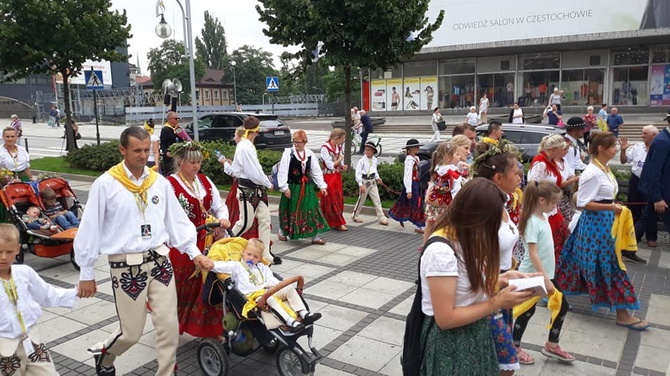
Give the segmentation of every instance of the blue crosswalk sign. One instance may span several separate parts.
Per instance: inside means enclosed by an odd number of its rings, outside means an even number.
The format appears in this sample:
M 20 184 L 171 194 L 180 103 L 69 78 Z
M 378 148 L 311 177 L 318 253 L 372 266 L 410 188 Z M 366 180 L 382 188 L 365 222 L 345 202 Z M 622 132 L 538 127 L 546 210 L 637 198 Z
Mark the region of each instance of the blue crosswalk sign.
M 99 90 L 104 89 L 103 75 L 101 70 L 85 70 L 84 73 L 87 90 Z
M 279 90 L 278 77 L 266 77 L 266 88 L 268 92 L 278 92 Z

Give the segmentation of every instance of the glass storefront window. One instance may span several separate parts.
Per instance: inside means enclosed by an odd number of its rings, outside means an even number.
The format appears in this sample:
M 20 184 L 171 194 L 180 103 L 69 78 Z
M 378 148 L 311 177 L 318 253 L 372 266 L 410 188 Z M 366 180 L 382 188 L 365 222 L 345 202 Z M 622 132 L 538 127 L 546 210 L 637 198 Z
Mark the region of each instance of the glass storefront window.
M 391 68 L 387 69 L 386 71 L 379 69 L 372 71 L 370 71 L 371 75 L 371 79 L 381 79 L 398 78 L 402 78 L 402 66 L 397 66 L 399 67 Z
M 539 53 L 537 54 L 530 54 L 520 55 L 520 69 L 524 70 L 557 69 L 560 67 L 560 53 Z
M 462 75 L 460 76 L 447 76 L 439 78 L 439 92 L 440 108 L 467 108 L 475 104 L 475 95 L 474 91 L 475 87 L 475 75 Z
M 443 60 L 439 62 L 439 74 L 441 75 L 460 74 L 475 73 L 475 59 L 453 59 L 451 60 Z
M 554 91 L 552 90 L 559 85 L 559 71 L 554 71 L 523 72 L 522 81 L 523 90 L 519 102 L 521 106 L 531 106 L 542 107 L 547 106 L 550 94 Z
M 562 74 L 562 82 L 560 88 L 564 91 L 562 103 L 568 105 L 597 105 L 602 103 L 603 86 L 604 78 L 604 69 L 579 69 L 577 70 L 564 70 Z
M 648 66 L 638 66 L 634 67 L 629 67 L 613 68 L 612 101 L 613 105 L 649 105 L 648 76 Z
M 668 45 L 664 45 L 660 46 L 656 46 L 652 47 L 652 63 L 656 64 L 659 63 L 666 63 L 670 62 L 670 46 Z
M 436 60 L 430 60 L 428 61 L 420 61 L 408 62 L 404 64 L 404 77 L 436 76 L 437 64 Z
M 485 57 L 477 58 L 476 63 L 478 73 L 489 73 L 505 71 L 516 71 L 516 56 L 512 55 L 505 56 Z
M 608 64 L 608 50 L 586 50 L 584 51 L 574 51 L 564 52 L 562 55 L 562 62 L 561 67 L 563 70 L 573 68 L 602 67 L 606 67 Z
M 504 107 L 511 106 L 515 100 L 514 90 L 515 74 L 513 73 L 500 73 L 498 74 L 485 74 L 477 75 L 477 95 L 480 99 L 486 92 L 491 107 Z
M 612 49 L 612 65 L 627 65 L 648 64 L 649 60 L 649 48 L 624 48 L 620 49 Z

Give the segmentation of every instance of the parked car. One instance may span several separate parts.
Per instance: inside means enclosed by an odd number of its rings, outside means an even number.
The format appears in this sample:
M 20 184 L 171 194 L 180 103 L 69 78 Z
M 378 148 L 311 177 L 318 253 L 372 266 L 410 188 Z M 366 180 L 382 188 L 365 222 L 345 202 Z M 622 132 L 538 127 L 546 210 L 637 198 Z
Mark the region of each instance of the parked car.
M 537 150 L 544 136 L 564 133 L 565 129 L 556 128 L 552 126 L 548 126 L 521 124 L 512 124 L 508 123 L 502 125 L 504 133 L 503 138 L 513 142 L 520 152 L 522 156 L 523 162 L 530 161 L 537 154 Z M 420 160 L 430 160 L 433 152 L 437 149 L 439 142 L 428 143 L 421 147 L 417 155 Z M 476 127 L 476 133 L 479 140 L 486 135 L 488 127 L 486 124 Z M 403 150 L 398 155 L 398 161 L 403 164 L 406 156 Z
M 223 112 L 219 113 L 212 113 L 200 116 L 198 120 L 199 138 L 202 141 L 222 141 L 234 144 L 234 136 L 236 128 L 243 125 L 244 119 L 251 116 L 257 117 L 260 121 L 260 131 L 254 142 L 257 149 L 264 149 L 281 150 L 292 146 L 292 138 L 289 126 L 279 119 L 277 115 L 236 112 Z M 186 133 L 192 138 L 194 138 L 193 123 L 190 123 L 185 126 Z

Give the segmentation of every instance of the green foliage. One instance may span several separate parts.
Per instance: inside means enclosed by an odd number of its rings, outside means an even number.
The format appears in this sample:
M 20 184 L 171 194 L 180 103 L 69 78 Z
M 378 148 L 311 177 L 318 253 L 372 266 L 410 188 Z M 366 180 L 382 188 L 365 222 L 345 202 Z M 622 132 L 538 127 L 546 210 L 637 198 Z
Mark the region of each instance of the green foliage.
M 165 79 L 178 79 L 182 82 L 184 92 L 190 94 L 190 77 L 188 56 L 185 55 L 185 48 L 183 42 L 171 39 L 167 39 L 162 43 L 160 47 L 150 49 L 147 55 L 148 63 L 155 92 L 163 92 L 162 83 Z M 204 63 L 199 59 L 195 61 L 195 77 L 197 82 L 203 77 L 206 68 Z M 186 100 L 183 96 L 181 100 Z
M 202 38 L 196 37 L 195 41 L 196 55 L 197 59 L 202 62 L 208 67 L 215 69 L 224 69 L 227 65 L 227 43 L 224 28 L 218 18 L 212 17 L 208 11 L 204 11 L 204 15 L 205 21 L 204 26 L 201 32 Z
M 326 101 L 331 102 L 341 102 L 345 100 L 345 80 L 344 69 L 341 67 L 336 67 L 333 71 L 329 71 L 323 78 L 326 96 Z M 360 90 L 361 90 L 359 76 L 360 69 L 352 67 L 351 74 L 352 78 L 351 83 L 351 99 L 352 103 L 361 103 Z
M 112 141 L 104 143 L 100 145 L 86 145 L 78 149 L 72 151 L 65 156 L 65 161 L 69 163 L 72 168 L 99 171 L 105 171 L 122 161 L 123 157 L 119 151 L 119 141 Z
M 265 76 L 277 76 L 278 72 L 273 67 L 272 54 L 260 48 L 257 49 L 252 46 L 245 45 L 232 52 L 229 58 L 231 62 L 235 62 L 235 67 L 229 64 L 227 72 L 231 73 L 224 75 L 224 83 L 228 83 L 232 84 L 236 81 L 238 104 L 257 104 L 262 103 L 262 96 L 266 91 Z M 231 74 L 234 68 L 235 74 Z

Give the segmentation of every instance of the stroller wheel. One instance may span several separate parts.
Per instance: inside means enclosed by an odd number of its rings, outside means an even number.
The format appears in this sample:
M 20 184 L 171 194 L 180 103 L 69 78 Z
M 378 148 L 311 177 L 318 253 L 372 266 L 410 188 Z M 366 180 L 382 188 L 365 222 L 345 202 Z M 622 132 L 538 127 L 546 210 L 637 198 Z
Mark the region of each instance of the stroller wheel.
M 309 366 L 304 358 L 299 356 L 299 355 L 295 349 L 290 349 L 282 344 L 276 354 L 276 364 L 281 376 L 313 375 L 313 372 L 309 372 Z
M 277 339 L 273 339 L 273 340 L 269 342 L 263 347 L 266 353 L 271 354 L 277 353 L 276 352 L 277 350 L 280 344 L 280 343 Z
M 198 362 L 204 375 L 209 376 L 224 376 L 228 374 L 229 366 L 229 359 L 224 350 L 221 344 L 214 340 L 210 339 L 204 339 L 197 348 L 197 353 Z
M 70 260 L 72 264 L 77 271 L 80 271 L 80 268 L 78 264 L 76 263 L 75 258 L 74 249 L 72 249 L 70 253 Z

